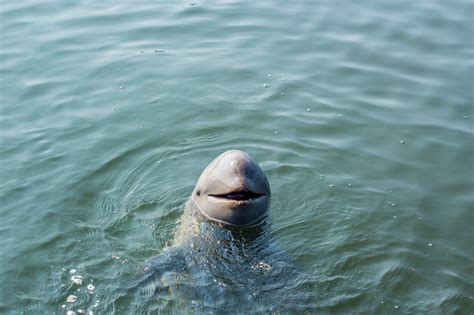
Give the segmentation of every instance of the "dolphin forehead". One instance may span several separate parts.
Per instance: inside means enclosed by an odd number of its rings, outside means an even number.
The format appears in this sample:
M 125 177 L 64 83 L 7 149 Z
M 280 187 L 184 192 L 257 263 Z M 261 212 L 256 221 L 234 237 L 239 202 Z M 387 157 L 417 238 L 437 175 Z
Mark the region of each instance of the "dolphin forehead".
M 268 182 L 261 168 L 252 159 L 249 155 L 242 151 L 238 150 L 231 150 L 223 153 L 210 163 L 208 167 L 203 172 L 198 181 L 197 188 L 206 194 L 220 194 L 238 191 L 246 190 L 262 194 L 270 194 Z

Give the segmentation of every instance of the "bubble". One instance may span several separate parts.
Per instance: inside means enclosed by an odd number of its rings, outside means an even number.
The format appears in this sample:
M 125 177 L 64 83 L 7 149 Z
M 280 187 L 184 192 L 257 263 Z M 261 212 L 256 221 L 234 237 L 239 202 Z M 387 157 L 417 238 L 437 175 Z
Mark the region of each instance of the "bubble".
M 69 315 L 73 315 L 76 313 L 74 311 L 70 310 L 68 310 L 66 314 Z
M 274 131 L 274 134 L 278 134 L 279 132 L 278 131 Z
M 272 77 L 272 74 L 269 74 L 266 76 L 271 77 Z
M 272 266 L 265 262 L 261 261 L 259 262 L 252 267 L 254 269 L 261 269 L 267 271 L 268 271 L 272 269 Z
M 330 184 L 329 186 L 330 188 L 334 188 L 336 186 L 334 184 Z
M 284 96 L 287 94 L 283 92 L 282 91 L 281 95 Z
M 271 86 L 267 83 L 265 83 L 264 82 L 263 87 L 267 88 Z
M 350 187 L 353 185 L 349 183 L 348 182 L 347 186 Z
M 400 307 L 397 305 L 395 305 L 394 308 L 397 309 Z
M 397 216 L 395 215 L 392 217 L 395 219 L 397 219 Z
M 309 108 L 307 108 L 308 113 L 310 111 L 312 110 Z
M 432 243 L 428 243 L 428 246 L 431 247 L 434 245 Z
M 282 81 L 287 81 L 287 78 L 283 78 Z
M 343 115 L 341 114 L 339 114 L 338 117 L 343 117 Z
M 402 144 L 405 144 L 405 140 L 400 140 L 401 145 Z
M 69 295 L 66 300 L 66 302 L 71 303 L 73 303 L 77 301 L 77 296 L 73 295 Z
M 83 277 L 79 275 L 76 275 L 71 277 L 71 281 L 78 285 L 82 285 L 83 279 Z
M 87 287 L 88 290 L 93 291 L 95 288 L 95 286 L 91 284 L 90 283 Z
M 125 87 L 124 86 L 120 86 L 120 89 L 124 89 Z
M 77 270 L 75 269 L 71 269 L 70 268 L 69 273 L 72 274 L 76 273 Z

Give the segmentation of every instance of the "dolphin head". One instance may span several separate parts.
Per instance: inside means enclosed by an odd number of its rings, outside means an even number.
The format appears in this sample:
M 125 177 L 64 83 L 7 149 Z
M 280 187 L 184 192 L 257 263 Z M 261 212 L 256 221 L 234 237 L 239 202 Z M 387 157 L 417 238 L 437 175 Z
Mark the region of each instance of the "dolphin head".
M 264 173 L 257 163 L 253 161 L 249 155 L 239 150 L 231 150 L 223 153 L 210 163 L 205 169 L 200 176 L 192 194 L 192 198 L 196 206 L 204 216 L 210 219 L 227 225 L 240 227 L 249 226 L 257 223 L 267 212 L 270 202 L 270 189 L 268 181 Z

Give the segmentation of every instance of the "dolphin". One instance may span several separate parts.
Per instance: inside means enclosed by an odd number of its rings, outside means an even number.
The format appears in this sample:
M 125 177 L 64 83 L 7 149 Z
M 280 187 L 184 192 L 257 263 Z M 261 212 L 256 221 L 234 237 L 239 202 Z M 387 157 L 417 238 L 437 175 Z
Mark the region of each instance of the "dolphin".
M 275 301 L 275 293 L 279 296 L 297 290 L 303 276 L 293 265 L 287 255 L 274 242 L 269 232 L 267 220 L 271 194 L 269 182 L 260 166 L 245 152 L 238 150 L 230 150 L 219 155 L 202 172 L 186 204 L 176 229 L 172 245 L 164 249 L 161 254 L 149 260 L 140 276 L 134 279 L 127 287 L 134 292 L 138 289 L 137 297 L 140 307 L 148 310 L 157 298 L 185 304 L 196 311 L 235 311 L 235 307 L 254 309 L 245 303 L 252 300 L 266 309 L 285 310 L 289 303 L 284 300 Z M 288 295 L 288 299 L 296 301 L 294 296 Z M 297 305 L 305 305 L 303 301 Z
M 191 196 L 192 201 L 203 216 L 211 220 L 227 225 L 239 227 L 244 227 L 253 225 L 260 221 L 267 213 L 270 203 L 270 187 L 267 179 L 263 171 L 257 163 L 246 153 L 239 150 L 231 150 L 223 153 L 211 162 L 204 170 L 200 176 L 194 189 Z

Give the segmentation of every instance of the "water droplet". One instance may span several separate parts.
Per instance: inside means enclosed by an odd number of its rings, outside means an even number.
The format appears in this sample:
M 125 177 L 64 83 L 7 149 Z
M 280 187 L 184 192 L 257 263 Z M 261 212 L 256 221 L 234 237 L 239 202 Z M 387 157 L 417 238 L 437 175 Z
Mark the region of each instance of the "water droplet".
M 263 87 L 267 88 L 271 86 L 267 83 L 265 83 L 264 82 Z
M 432 243 L 428 243 L 428 246 L 431 247 L 434 245 Z
M 394 203 L 392 203 L 391 206 L 394 207 L 397 205 Z
M 278 134 L 279 132 L 278 131 L 274 131 L 274 134 Z
M 124 86 L 120 86 L 120 89 L 124 89 Z
M 309 108 L 307 108 L 308 113 L 310 111 L 312 110 Z
M 401 145 L 402 144 L 405 144 L 405 140 L 400 140 Z
M 269 74 L 266 76 L 271 77 L 272 77 L 272 74 Z
M 395 215 L 392 217 L 395 219 L 397 219 L 397 216 Z
M 73 295 L 69 295 L 66 300 L 66 302 L 71 303 L 73 303 L 77 301 L 77 296 Z
M 397 309 L 400 307 L 397 305 L 395 305 L 394 308 Z

